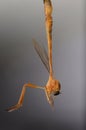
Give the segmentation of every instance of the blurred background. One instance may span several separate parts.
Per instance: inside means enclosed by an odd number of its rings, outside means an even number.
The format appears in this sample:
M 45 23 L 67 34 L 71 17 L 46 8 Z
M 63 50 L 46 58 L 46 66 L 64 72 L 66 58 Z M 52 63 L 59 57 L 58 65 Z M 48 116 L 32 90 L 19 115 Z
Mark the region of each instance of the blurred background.
M 45 94 L 42 90 L 28 88 L 25 95 L 23 106 L 22 108 L 18 110 L 11 113 L 6 112 L 5 109 L 11 106 L 16 104 L 19 98 L 22 88 L 23 84 L 29 81 L 37 85 L 44 86 L 48 79 L 48 75 L 47 71 L 39 58 L 36 53 L 33 46 L 32 41 L 33 37 L 36 41 L 47 48 L 47 42 L 45 28 L 44 8 L 42 0 L 0 0 L 0 130 L 8 130 L 6 129 L 13 130 L 25 130 L 29 129 L 34 130 L 36 129 L 47 130 L 47 129 L 52 130 L 85 130 L 85 109 L 86 105 L 85 101 L 86 81 L 85 76 L 86 78 L 86 72 L 85 68 L 86 64 L 85 56 L 86 52 L 85 37 L 85 4 L 84 0 L 52 0 L 53 6 L 53 60 L 54 74 L 56 78 L 60 80 L 62 88 L 61 91 L 63 93 L 55 98 L 55 107 L 53 112 L 47 101 Z

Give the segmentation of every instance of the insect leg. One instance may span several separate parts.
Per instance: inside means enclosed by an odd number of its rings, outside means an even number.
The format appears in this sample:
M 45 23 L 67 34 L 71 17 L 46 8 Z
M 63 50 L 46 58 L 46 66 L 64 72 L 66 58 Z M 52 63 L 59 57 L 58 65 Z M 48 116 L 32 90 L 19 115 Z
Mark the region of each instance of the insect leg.
M 26 90 L 27 87 L 35 88 L 44 89 L 43 87 L 37 86 L 33 84 L 29 83 L 25 84 L 24 84 L 22 89 L 20 97 L 17 104 L 7 109 L 6 110 L 6 111 L 11 112 L 20 108 L 21 107 L 22 107 L 23 102 Z
M 52 95 L 48 92 L 46 88 L 45 87 L 45 92 L 47 99 L 48 103 L 50 104 L 53 109 L 54 107 L 54 101 Z

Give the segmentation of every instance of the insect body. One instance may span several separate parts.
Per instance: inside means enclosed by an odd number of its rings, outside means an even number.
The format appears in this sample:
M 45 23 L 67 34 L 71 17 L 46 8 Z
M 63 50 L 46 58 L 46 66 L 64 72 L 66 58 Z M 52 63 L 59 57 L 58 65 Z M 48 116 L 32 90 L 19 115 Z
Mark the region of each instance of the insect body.
M 24 97 L 26 90 L 27 87 L 36 88 L 44 90 L 47 98 L 47 100 L 52 107 L 54 105 L 54 101 L 53 96 L 59 95 L 60 93 L 61 86 L 59 81 L 54 78 L 53 74 L 52 59 L 52 4 L 50 0 L 43 0 L 44 4 L 45 21 L 46 26 L 46 30 L 48 45 L 48 55 L 47 53 L 45 49 L 46 48 L 43 48 L 34 40 L 33 39 L 34 47 L 40 58 L 45 66 L 49 73 L 49 78 L 47 84 L 43 87 L 29 83 L 24 84 L 22 90 L 19 100 L 17 104 L 7 109 L 8 112 L 10 112 L 18 109 L 22 106 L 24 98 Z

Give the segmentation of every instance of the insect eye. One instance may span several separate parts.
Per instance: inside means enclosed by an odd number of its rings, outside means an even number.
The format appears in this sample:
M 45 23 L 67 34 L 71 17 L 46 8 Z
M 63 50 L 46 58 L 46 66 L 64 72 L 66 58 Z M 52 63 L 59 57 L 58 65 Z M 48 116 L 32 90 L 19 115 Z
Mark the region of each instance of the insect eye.
M 54 91 L 54 96 L 56 96 L 60 94 L 60 91 L 56 91 L 55 93 Z

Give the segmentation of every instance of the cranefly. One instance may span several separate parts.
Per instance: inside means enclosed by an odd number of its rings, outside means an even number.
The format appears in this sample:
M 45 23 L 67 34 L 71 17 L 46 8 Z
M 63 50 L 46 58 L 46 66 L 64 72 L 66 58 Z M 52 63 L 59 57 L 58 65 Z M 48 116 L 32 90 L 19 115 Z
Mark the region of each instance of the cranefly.
M 53 97 L 60 94 L 61 86 L 59 80 L 56 80 L 54 77 L 53 71 L 52 60 L 52 26 L 53 22 L 52 15 L 52 11 L 53 9 L 51 0 L 43 0 L 44 6 L 45 19 L 46 31 L 48 46 L 48 55 L 46 50 L 43 46 L 42 48 L 33 38 L 34 47 L 41 60 L 45 66 L 49 73 L 49 78 L 45 86 L 41 87 L 43 86 L 39 86 L 28 82 L 29 83 L 24 84 L 22 89 L 20 97 L 17 104 L 7 109 L 8 112 L 11 112 L 20 108 L 21 107 L 22 107 L 25 94 L 27 86 L 28 87 L 41 89 L 45 92 L 47 99 L 47 100 L 51 106 L 54 106 L 54 99 Z

